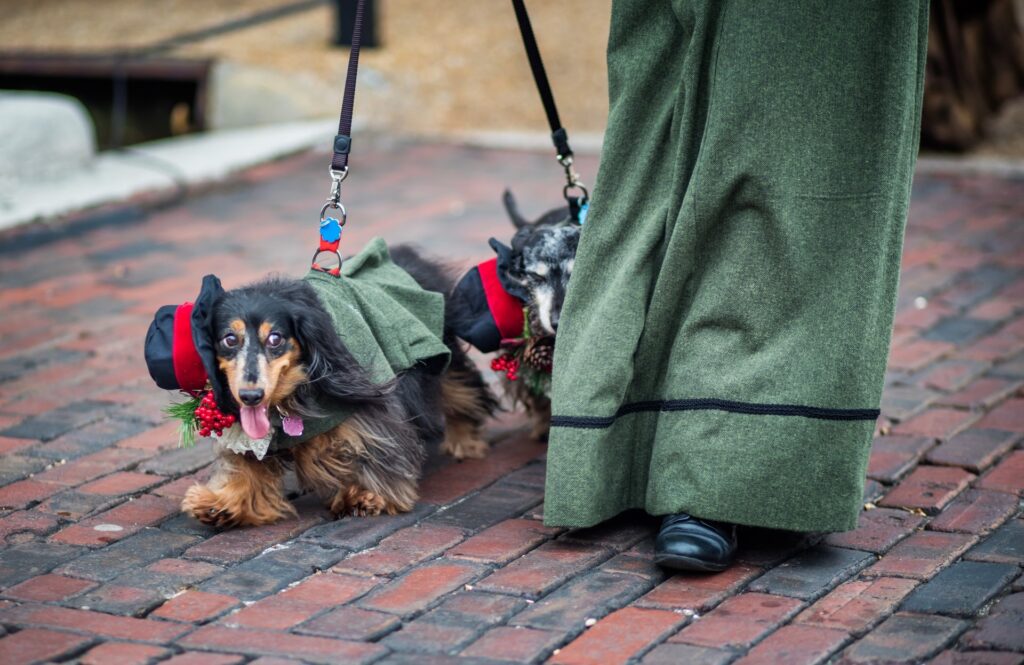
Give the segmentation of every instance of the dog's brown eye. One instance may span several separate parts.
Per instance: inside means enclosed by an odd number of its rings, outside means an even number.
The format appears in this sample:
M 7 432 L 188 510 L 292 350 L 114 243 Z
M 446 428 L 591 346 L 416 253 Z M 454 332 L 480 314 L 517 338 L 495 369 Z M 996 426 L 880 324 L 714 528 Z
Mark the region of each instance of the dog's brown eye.
M 236 335 L 232 334 L 228 334 L 223 338 L 221 342 L 224 347 L 228 349 L 234 349 L 238 344 L 238 339 Z
M 279 333 L 273 332 L 267 337 L 266 343 L 269 348 L 275 348 L 280 347 L 284 340 L 282 336 Z

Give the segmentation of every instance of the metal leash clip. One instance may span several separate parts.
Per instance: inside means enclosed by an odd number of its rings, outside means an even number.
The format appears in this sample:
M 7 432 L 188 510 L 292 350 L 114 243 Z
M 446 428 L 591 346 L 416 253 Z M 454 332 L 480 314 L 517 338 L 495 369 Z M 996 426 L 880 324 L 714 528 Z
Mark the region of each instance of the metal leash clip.
M 564 167 L 567 184 L 563 188 L 563 195 L 570 208 L 573 218 L 578 221 L 580 210 L 586 205 L 589 200 L 589 193 L 586 187 L 582 183 L 579 175 L 573 167 L 574 162 L 572 153 L 568 155 L 558 155 L 557 160 Z M 571 196 L 572 190 L 579 190 L 580 196 Z
M 311 269 L 329 274 L 335 277 L 340 277 L 342 258 L 338 251 L 342 229 L 347 222 L 347 210 L 340 200 L 341 184 L 348 175 L 348 166 L 339 171 L 329 167 L 329 173 L 332 181 L 330 193 L 320 213 L 320 238 L 319 245 L 311 260 Z M 330 268 L 321 265 L 316 261 L 322 253 L 332 253 L 337 259 L 337 265 Z M 337 210 L 340 218 L 328 216 L 328 210 Z

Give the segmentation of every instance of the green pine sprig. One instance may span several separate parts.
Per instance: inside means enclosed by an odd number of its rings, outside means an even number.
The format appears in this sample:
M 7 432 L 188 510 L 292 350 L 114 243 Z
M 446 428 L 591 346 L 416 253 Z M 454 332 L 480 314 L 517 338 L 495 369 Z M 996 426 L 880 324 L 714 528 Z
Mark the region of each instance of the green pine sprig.
M 191 397 L 183 401 L 170 404 L 164 410 L 164 414 L 169 418 L 180 421 L 179 432 L 179 447 L 191 447 L 195 445 L 197 430 L 197 424 L 195 416 L 195 411 L 201 403 L 201 397 Z

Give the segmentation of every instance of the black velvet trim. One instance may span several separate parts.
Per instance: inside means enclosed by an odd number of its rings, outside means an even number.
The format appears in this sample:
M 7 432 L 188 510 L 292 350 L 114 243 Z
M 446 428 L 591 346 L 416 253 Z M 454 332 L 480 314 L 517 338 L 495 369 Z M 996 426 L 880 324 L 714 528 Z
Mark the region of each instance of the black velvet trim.
M 815 419 L 847 421 L 876 420 L 880 414 L 879 409 L 839 409 L 797 405 L 750 403 L 711 398 L 686 399 L 638 402 L 623 405 L 614 416 L 604 417 L 564 416 L 551 416 L 551 427 L 560 427 L 590 429 L 601 429 L 609 427 L 620 417 L 628 414 L 644 412 L 664 412 L 706 410 L 715 410 L 753 415 L 796 416 Z

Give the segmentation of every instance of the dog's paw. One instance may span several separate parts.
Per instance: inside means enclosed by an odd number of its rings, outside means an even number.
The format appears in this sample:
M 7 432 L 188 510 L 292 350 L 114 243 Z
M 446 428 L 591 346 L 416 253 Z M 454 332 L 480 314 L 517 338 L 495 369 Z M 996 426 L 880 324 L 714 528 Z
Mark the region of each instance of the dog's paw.
M 190 514 L 202 523 L 219 528 L 226 528 L 238 526 L 256 526 L 274 523 L 287 516 L 297 515 L 295 509 L 284 499 L 276 496 L 244 495 L 223 490 L 215 491 L 204 485 L 194 485 L 186 493 L 181 505 L 183 512 Z
M 487 456 L 489 449 L 489 445 L 486 441 L 476 438 L 446 438 L 441 445 L 440 450 L 444 453 L 449 454 L 457 460 L 470 459 L 481 459 Z
M 237 523 L 238 517 L 235 513 L 218 494 L 214 492 L 204 485 L 194 485 L 186 493 L 181 505 L 182 511 L 193 516 L 197 520 L 208 525 L 220 528 L 230 527 Z
M 332 501 L 329 509 L 335 516 L 340 517 L 347 515 L 362 517 L 371 517 L 380 515 L 384 513 L 396 515 L 398 511 L 394 509 L 384 497 L 371 491 L 356 487 L 350 487 L 346 490 L 339 491 Z

